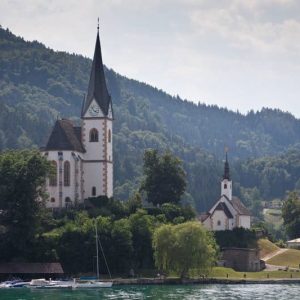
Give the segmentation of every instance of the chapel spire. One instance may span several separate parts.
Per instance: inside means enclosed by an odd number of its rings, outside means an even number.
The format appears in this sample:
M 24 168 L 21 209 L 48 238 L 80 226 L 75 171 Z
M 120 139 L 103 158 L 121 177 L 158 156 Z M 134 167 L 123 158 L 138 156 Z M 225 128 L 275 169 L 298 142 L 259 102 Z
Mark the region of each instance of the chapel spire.
M 85 98 L 82 110 L 82 116 L 84 116 L 94 98 L 101 109 L 104 116 L 107 116 L 109 112 L 109 108 L 111 105 L 111 98 L 108 92 L 105 79 L 103 61 L 102 63 L 102 58 L 100 42 L 99 33 L 99 20 L 98 18 L 97 33 L 96 42 L 94 54 L 90 76 L 87 94 L 86 98 Z
M 223 179 L 231 180 L 230 179 L 230 170 L 228 161 L 228 157 L 227 154 L 228 150 L 226 150 L 226 158 L 224 166 L 224 172 Z
M 232 200 L 232 182 L 230 178 L 230 172 L 228 160 L 228 156 L 227 154 L 228 150 L 226 147 L 225 151 L 226 155 L 226 158 L 224 166 L 224 170 L 223 179 L 221 183 L 221 196 L 223 196 L 227 197 L 228 200 Z

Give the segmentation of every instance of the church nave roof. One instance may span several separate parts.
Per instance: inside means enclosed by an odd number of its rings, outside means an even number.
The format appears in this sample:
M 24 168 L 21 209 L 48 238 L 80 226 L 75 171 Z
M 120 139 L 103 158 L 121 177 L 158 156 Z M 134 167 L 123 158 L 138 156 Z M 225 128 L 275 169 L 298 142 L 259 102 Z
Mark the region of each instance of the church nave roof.
M 68 150 L 80 152 L 86 152 L 81 142 L 81 127 L 75 127 L 71 121 L 66 119 L 57 120 L 48 140 L 47 144 L 44 150 L 46 151 L 53 150 Z

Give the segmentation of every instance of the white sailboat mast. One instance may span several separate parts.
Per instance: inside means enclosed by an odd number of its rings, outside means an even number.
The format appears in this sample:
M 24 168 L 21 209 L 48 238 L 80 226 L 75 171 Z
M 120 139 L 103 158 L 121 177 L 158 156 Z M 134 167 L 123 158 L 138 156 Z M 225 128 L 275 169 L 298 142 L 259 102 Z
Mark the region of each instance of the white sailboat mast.
M 97 223 L 95 223 L 96 240 L 96 250 L 97 266 L 97 279 L 99 279 L 99 262 L 98 247 L 98 238 L 97 227 Z

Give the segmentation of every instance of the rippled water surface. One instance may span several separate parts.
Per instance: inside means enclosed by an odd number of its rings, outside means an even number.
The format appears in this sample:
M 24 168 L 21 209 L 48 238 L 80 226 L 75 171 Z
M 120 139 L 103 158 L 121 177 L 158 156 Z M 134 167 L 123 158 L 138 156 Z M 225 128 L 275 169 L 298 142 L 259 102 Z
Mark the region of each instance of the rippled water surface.
M 14 299 L 21 300 L 63 300 L 67 299 L 71 300 L 75 299 L 181 299 L 179 300 L 188 299 L 253 299 L 257 300 L 264 299 L 300 299 L 300 284 L 265 285 L 261 284 L 245 285 L 220 285 L 196 285 L 178 286 L 172 285 L 158 286 L 129 286 L 115 287 L 106 289 L 94 290 L 32 290 L 24 288 L 18 289 L 0 290 L 0 300 L 7 300 Z

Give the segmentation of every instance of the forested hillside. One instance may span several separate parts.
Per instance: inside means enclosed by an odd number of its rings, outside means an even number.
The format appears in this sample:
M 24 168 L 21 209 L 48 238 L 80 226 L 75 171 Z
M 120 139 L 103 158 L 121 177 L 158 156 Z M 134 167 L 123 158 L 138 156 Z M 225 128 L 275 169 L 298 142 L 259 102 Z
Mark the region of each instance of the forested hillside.
M 264 109 L 259 112 L 251 112 L 245 115 L 215 106 L 209 106 L 199 103 L 198 105 L 167 94 L 148 85 L 122 76 L 106 68 L 107 83 L 113 100 L 115 119 L 114 126 L 115 196 L 125 200 L 131 192 L 139 186 L 142 167 L 142 157 L 145 148 L 169 149 L 183 160 L 188 179 L 188 192 L 185 198 L 195 204 L 198 210 L 205 210 L 219 197 L 219 183 L 222 173 L 222 159 L 225 145 L 230 148 L 230 157 L 237 194 L 251 206 L 253 198 L 257 193 L 253 189 L 257 186 L 259 197 L 266 199 L 285 196 L 285 189 L 293 189 L 300 184 L 297 181 L 300 176 L 300 157 L 298 149 L 285 155 L 279 154 L 290 148 L 297 149 L 297 145 L 300 141 L 300 121 L 290 114 L 278 110 Z M 58 117 L 67 117 L 78 121 L 83 96 L 87 89 L 91 61 L 81 56 L 54 51 L 37 42 L 27 42 L 8 31 L 0 28 L 0 150 L 12 148 L 37 147 L 44 145 L 54 121 Z M 282 189 L 278 187 L 278 181 L 284 178 Z M 266 157 L 271 155 L 281 155 L 279 159 Z M 92 54 L 94 45 L 90 45 Z

